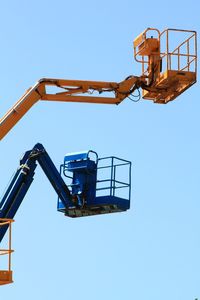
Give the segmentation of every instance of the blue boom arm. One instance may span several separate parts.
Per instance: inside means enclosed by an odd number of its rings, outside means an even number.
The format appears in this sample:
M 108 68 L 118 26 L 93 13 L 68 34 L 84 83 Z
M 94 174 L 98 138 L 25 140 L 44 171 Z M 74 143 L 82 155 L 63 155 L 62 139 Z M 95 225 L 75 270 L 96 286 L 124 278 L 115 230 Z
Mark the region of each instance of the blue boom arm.
M 74 205 L 71 201 L 71 196 L 70 192 L 68 188 L 54 164 L 45 149 L 42 144 L 36 144 L 31 151 L 25 152 L 24 156 L 20 161 L 20 165 L 8 187 L 8 188 L 0 203 L 0 218 L 4 218 L 13 219 L 23 200 L 30 186 L 33 181 L 35 170 L 37 166 L 36 161 L 38 162 L 47 177 L 58 195 L 61 202 L 63 203 L 64 207 L 69 207 Z M 0 227 L 0 243 L 3 238 L 7 230 L 8 226 Z

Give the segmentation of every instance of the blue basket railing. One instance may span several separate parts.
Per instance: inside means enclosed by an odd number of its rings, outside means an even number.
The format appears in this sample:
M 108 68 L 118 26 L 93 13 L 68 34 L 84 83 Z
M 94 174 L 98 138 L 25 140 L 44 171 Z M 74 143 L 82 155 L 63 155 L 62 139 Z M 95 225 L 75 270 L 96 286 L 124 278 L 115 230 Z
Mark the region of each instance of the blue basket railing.
M 118 190 L 121 189 L 127 189 L 128 193 L 127 199 L 130 200 L 131 194 L 131 162 L 114 156 L 110 156 L 112 157 L 99 158 L 98 160 L 97 175 L 98 173 L 97 186 L 97 192 L 102 191 L 106 191 L 107 189 L 107 194 L 111 196 L 118 196 Z M 108 179 L 99 179 L 101 171 L 104 171 L 106 178 L 110 178 Z

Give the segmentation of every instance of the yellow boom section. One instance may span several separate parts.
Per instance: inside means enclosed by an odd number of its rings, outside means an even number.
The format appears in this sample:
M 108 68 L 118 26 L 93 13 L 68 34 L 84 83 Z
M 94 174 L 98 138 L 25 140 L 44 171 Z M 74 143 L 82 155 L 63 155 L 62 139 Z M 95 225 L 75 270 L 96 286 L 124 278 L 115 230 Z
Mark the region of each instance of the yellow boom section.
M 5 136 L 26 113 L 37 101 L 42 100 L 52 101 L 73 102 L 95 103 L 110 104 L 118 104 L 128 96 L 136 89 L 140 86 L 140 81 L 138 77 L 131 76 L 125 80 L 119 83 L 111 82 L 86 81 L 76 80 L 52 79 L 41 79 L 23 95 L 9 111 L 1 118 L 0 123 L 0 140 Z M 100 94 L 107 92 L 112 92 L 113 97 L 103 97 L 99 95 L 95 96 L 91 94 L 96 91 Z M 55 89 L 64 89 L 64 92 L 55 92 Z M 54 89 L 54 92 L 48 92 L 48 88 Z M 79 95 L 81 94 L 87 94 L 85 95 Z

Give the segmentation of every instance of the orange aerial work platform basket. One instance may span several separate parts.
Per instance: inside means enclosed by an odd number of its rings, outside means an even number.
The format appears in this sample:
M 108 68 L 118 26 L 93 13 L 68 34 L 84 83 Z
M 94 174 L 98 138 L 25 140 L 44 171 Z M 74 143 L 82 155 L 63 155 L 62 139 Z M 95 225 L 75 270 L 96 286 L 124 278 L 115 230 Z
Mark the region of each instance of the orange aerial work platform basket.
M 143 91 L 143 98 L 152 100 L 156 103 L 162 103 L 164 104 L 175 99 L 179 95 L 191 86 L 196 82 L 197 64 L 197 35 L 195 31 L 174 29 L 167 29 L 160 33 L 159 29 L 152 28 L 148 28 L 134 40 L 134 56 L 136 60 L 142 64 L 142 73 L 145 83 L 142 87 Z
M 11 263 L 11 255 L 13 251 L 11 248 L 11 225 L 14 220 L 10 219 L 5 219 L 1 218 L 0 221 L 0 228 L 4 227 L 8 229 L 8 247 L 7 245 L 6 249 L 0 249 L 0 255 L 6 255 L 7 257 L 7 268 L 3 269 L 5 270 L 0 270 L 0 285 L 3 285 L 8 284 L 13 282 L 12 278 Z

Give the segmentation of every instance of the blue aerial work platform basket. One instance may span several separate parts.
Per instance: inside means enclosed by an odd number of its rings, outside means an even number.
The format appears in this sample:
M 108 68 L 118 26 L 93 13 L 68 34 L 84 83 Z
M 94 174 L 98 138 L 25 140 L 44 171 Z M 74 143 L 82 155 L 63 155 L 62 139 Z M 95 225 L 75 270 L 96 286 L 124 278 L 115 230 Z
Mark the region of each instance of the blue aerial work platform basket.
M 109 213 L 127 211 L 130 207 L 131 183 L 131 162 L 114 156 L 102 158 L 99 158 L 96 152 L 90 150 L 85 152 L 68 154 L 64 157 L 64 162 L 60 168 L 60 173 L 63 174 L 67 181 L 66 183 L 71 193 L 72 197 L 73 207 L 65 207 L 59 198 L 58 200 L 58 211 L 65 213 L 66 216 L 73 217 L 77 217 L 86 216 Z

